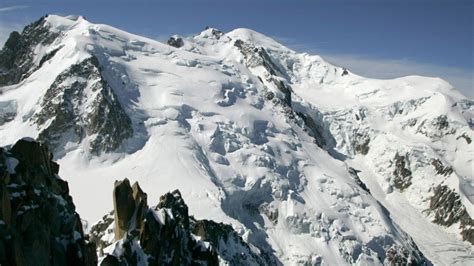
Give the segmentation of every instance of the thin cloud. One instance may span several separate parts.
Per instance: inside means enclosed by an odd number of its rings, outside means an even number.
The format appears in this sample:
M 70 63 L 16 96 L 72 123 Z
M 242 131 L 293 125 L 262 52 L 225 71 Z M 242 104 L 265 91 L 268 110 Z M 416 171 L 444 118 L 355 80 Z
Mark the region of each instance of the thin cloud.
M 0 12 L 5 12 L 18 10 L 23 9 L 29 8 L 29 6 L 23 5 L 16 5 L 16 6 L 0 7 Z

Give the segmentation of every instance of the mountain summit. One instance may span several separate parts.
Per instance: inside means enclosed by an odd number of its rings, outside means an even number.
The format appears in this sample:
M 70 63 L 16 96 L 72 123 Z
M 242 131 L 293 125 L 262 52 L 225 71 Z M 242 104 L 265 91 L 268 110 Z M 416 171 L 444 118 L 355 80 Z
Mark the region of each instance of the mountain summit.
M 211 27 L 192 37 L 172 36 L 166 44 L 119 30 L 110 26 L 90 23 L 82 17 L 48 15 L 26 27 L 21 34 L 13 31 L 0 53 L 0 145 L 7 146 L 26 136 L 48 144 L 61 167 L 58 175 L 66 177 L 79 214 L 89 222 L 94 222 L 110 211 L 113 181 L 127 177 L 133 182 L 137 180 L 148 194 L 147 203 L 155 205 L 163 201 L 159 197 L 177 189 L 198 222 L 207 219 L 231 225 L 249 254 L 260 254 L 265 260 L 255 259 L 256 263 L 319 265 L 394 265 L 398 264 L 425 265 L 464 265 L 474 263 L 474 185 L 472 168 L 474 149 L 474 101 L 465 97 L 448 83 L 438 78 L 411 76 L 388 80 L 363 78 L 345 68 L 332 65 L 319 56 L 296 52 L 264 35 L 248 29 L 238 29 L 225 33 Z M 114 254 L 99 255 L 99 261 Z M 219 262 L 226 263 L 226 257 L 218 256 Z

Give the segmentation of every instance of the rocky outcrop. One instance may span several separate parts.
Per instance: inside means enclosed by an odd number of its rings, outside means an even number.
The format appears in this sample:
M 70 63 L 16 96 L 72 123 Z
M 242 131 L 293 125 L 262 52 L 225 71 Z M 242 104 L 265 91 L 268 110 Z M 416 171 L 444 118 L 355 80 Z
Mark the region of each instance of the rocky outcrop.
M 113 91 L 103 77 L 98 59 L 93 56 L 72 66 L 60 74 L 48 90 L 43 98 L 40 111 L 36 113 L 33 119 L 40 129 L 38 139 L 46 143 L 56 151 L 68 142 L 79 143 L 86 137 L 90 137 L 89 148 L 92 154 L 98 154 L 115 150 L 121 145 L 124 140 L 132 136 L 133 132 L 130 119 L 126 114 Z
M 114 202 L 113 221 L 112 214 L 104 216 L 103 220 L 92 227 L 91 238 L 99 247 L 99 252 L 102 256 L 101 265 L 121 265 L 126 264 L 133 265 L 144 263 L 151 265 L 189 265 L 193 264 L 218 265 L 221 260 L 234 265 L 253 264 L 266 265 L 253 250 L 249 247 L 234 230 L 231 226 L 207 220 L 197 220 L 189 216 L 188 208 L 178 190 L 162 195 L 156 207 L 148 208 L 146 195 L 136 182 L 132 187 L 127 179 L 122 181 L 116 181 L 114 191 Z M 114 228 L 114 240 L 110 241 L 111 227 Z
M 421 258 L 418 258 L 412 253 L 405 248 L 403 247 L 396 249 L 398 248 L 391 247 L 393 248 L 388 249 L 385 254 L 386 257 L 385 262 L 386 265 L 394 265 L 392 266 L 399 265 L 431 265 L 424 261 L 419 259 Z
M 162 196 L 159 203 L 153 210 L 149 210 L 146 215 L 146 219 L 143 224 L 143 229 L 139 239 L 145 253 L 153 256 L 149 261 L 150 264 L 155 265 L 162 263 L 177 265 L 188 265 L 194 263 L 218 264 L 217 253 L 211 248 L 203 248 L 198 242 L 193 240 L 190 233 L 188 209 L 181 197 L 179 190 L 172 193 L 168 193 Z
M 10 150 L 0 149 L 0 265 L 96 265 L 97 261 L 94 244 L 86 240 L 79 215 L 75 211 L 75 207 L 69 194 L 68 184 L 57 176 L 59 166 L 52 161 L 52 155 L 45 145 L 26 139 L 17 142 Z
M 443 185 L 439 185 L 434 189 L 434 193 L 430 200 L 430 207 L 429 212 L 434 214 L 434 222 L 440 225 L 446 226 L 450 226 L 459 222 L 459 227 L 461 231 L 462 238 L 474 245 L 474 220 L 469 215 L 458 194 L 447 186 Z
M 210 243 L 220 257 L 230 265 L 250 265 L 248 264 L 266 265 L 270 263 L 264 261 L 261 255 L 256 253 L 250 249 L 249 245 L 243 241 L 241 237 L 236 233 L 230 225 L 219 223 L 209 220 L 199 220 L 191 219 L 191 226 L 193 235 L 198 236 L 201 241 Z
M 323 130 L 324 130 L 322 126 L 316 123 L 310 115 L 306 115 L 300 112 L 296 112 L 297 115 L 303 120 L 306 127 L 307 128 L 305 128 L 309 135 L 314 138 L 314 142 L 321 148 L 322 148 L 327 144 L 325 139 L 323 135 Z
M 214 39 L 219 40 L 224 34 L 225 33 L 215 28 L 209 27 L 211 26 L 206 26 L 204 30 L 204 32 L 207 32 L 211 34 L 207 35 L 211 37 Z
M 463 133 L 463 134 L 457 137 L 456 139 L 464 138 L 467 144 L 471 144 L 472 140 L 468 135 L 467 133 Z
M 113 194 L 114 198 L 114 205 L 115 235 L 115 239 L 117 240 L 121 239 L 131 226 L 134 223 L 138 229 L 141 227 L 142 222 L 145 212 L 148 208 L 147 201 L 147 196 L 141 189 L 137 183 L 134 183 L 132 188 L 127 178 L 122 181 L 116 181 Z
M 365 155 L 367 155 L 369 151 L 370 147 L 369 146 L 370 142 L 370 138 L 368 133 L 366 132 L 357 132 L 355 136 L 353 146 L 354 144 L 354 151 L 355 151 L 360 154 Z
M 408 155 L 403 156 L 396 153 L 396 154 L 392 163 L 395 167 L 394 171 L 393 172 L 393 183 L 394 187 L 402 191 L 407 188 L 411 185 L 412 173 L 410 169 L 409 168 L 409 162 Z
M 114 211 L 112 211 L 107 214 L 103 216 L 101 220 L 92 226 L 89 232 L 89 240 L 95 243 L 100 256 L 103 256 L 103 249 L 113 243 L 115 239 L 114 228 L 114 222 L 115 218 L 114 215 Z
M 44 17 L 39 20 L 25 27 L 21 34 L 15 31 L 11 33 L 3 48 L 0 52 L 0 86 L 16 84 L 33 73 L 39 66 L 35 64 L 36 55 L 35 50 L 38 45 L 46 46 L 54 42 L 60 33 L 52 32 L 46 22 L 45 17 Z M 50 53 L 46 53 L 39 61 L 44 63 L 52 57 Z
M 360 176 L 359 178 L 358 174 L 360 171 L 355 169 L 351 167 L 349 167 L 348 170 L 349 174 L 353 177 L 357 185 L 361 187 L 363 189 L 370 194 L 370 190 L 369 189 L 365 184 L 365 183 L 361 181 Z
M 15 100 L 9 100 L 11 101 L 0 102 L 0 125 L 2 125 L 8 122 L 13 120 L 16 116 L 17 112 L 17 104 Z
M 167 40 L 167 44 L 176 48 L 179 48 L 183 46 L 184 44 L 184 42 L 182 38 L 177 36 L 173 36 L 171 37 Z
M 348 70 L 345 68 L 343 68 L 343 72 L 342 72 L 341 76 L 344 76 L 349 74 Z
M 425 136 L 433 140 L 438 140 L 448 135 L 452 135 L 456 134 L 456 127 L 453 126 L 452 121 L 445 115 L 441 115 L 432 119 L 426 119 L 421 122 L 417 127 L 416 132 Z
M 248 67 L 253 68 L 259 66 L 263 66 L 271 75 L 275 75 L 282 72 L 278 67 L 272 60 L 271 58 L 263 47 L 256 47 L 251 44 L 238 39 L 234 42 L 234 46 L 238 48 L 244 56 L 246 60 Z
M 292 88 L 281 79 L 277 76 L 282 76 L 284 72 L 280 69 L 276 63 L 274 63 L 271 57 L 263 47 L 256 47 L 239 39 L 234 42 L 234 46 L 238 48 L 243 55 L 246 61 L 246 65 L 250 68 L 254 68 L 258 66 L 263 66 L 267 70 L 268 74 L 266 78 L 267 81 L 275 86 L 279 91 L 283 93 L 283 97 L 282 100 L 287 106 L 291 107 L 292 101 L 291 94 Z
M 453 173 L 453 170 L 452 166 L 446 166 L 438 159 L 433 159 L 431 160 L 431 164 L 435 169 L 436 173 L 439 175 L 448 176 Z

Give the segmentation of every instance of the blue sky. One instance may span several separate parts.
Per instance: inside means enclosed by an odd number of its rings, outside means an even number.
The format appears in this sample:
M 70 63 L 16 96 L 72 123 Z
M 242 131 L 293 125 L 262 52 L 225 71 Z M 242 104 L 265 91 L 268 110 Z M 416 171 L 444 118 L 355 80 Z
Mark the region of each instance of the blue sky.
M 320 54 L 329 61 L 338 65 L 344 66 L 361 75 L 380 78 L 389 78 L 412 74 L 443 77 L 467 95 L 474 98 L 473 78 L 474 74 L 473 40 L 474 36 L 473 23 L 474 1 L 440 0 L 415 0 L 407 1 L 384 0 L 346 1 L 342 0 L 330 1 L 292 1 L 274 0 L 252 1 L 244 0 L 238 1 L 220 0 L 160 1 L 84 0 L 14 1 L 0 0 L 0 41 L 4 42 L 11 30 L 19 30 L 25 25 L 48 13 L 82 15 L 92 22 L 108 24 L 130 32 L 162 40 L 173 34 L 191 35 L 200 31 L 207 25 L 227 31 L 240 27 L 251 28 L 270 36 L 298 51 Z

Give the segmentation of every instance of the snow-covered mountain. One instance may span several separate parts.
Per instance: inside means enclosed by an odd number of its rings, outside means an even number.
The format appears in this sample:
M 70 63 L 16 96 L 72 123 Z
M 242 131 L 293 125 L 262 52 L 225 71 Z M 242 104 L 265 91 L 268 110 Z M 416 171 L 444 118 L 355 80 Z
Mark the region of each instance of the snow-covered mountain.
M 166 44 L 128 33 L 106 25 L 92 24 L 81 17 L 49 15 L 26 27 L 22 33 L 12 33 L 0 53 L 0 145 L 10 145 L 23 137 L 32 137 L 48 144 L 61 166 L 58 174 L 68 181 L 77 210 L 91 225 L 111 210 L 113 181 L 126 177 L 139 183 L 147 193 L 149 204 L 158 204 L 160 195 L 178 189 L 195 217 L 230 224 L 247 243 L 270 264 L 342 265 L 347 264 L 373 265 L 400 263 L 447 265 L 468 265 L 474 263 L 474 191 L 473 168 L 474 146 L 474 103 L 442 79 L 412 76 L 389 80 L 378 80 L 361 77 L 344 68 L 334 66 L 318 56 L 298 53 L 259 33 L 248 29 L 239 29 L 226 33 L 210 27 L 193 37 L 172 36 Z M 104 251 L 113 253 L 114 244 Z

